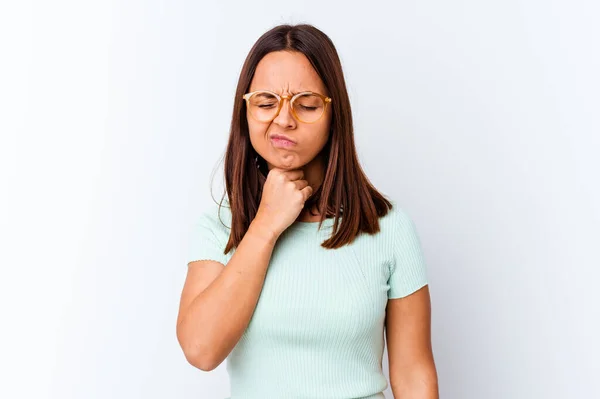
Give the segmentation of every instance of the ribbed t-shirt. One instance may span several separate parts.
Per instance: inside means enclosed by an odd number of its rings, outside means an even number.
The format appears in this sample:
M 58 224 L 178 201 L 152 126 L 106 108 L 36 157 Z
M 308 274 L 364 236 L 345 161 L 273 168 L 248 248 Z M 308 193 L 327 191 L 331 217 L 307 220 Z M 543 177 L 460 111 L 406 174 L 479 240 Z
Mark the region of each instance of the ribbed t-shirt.
M 381 399 L 388 384 L 382 369 L 385 311 L 388 299 L 404 297 L 427 285 L 425 262 L 416 226 L 406 212 L 390 199 L 394 207 L 380 220 L 380 232 L 374 235 L 362 233 L 351 244 L 332 250 L 320 246 L 331 234 L 334 219 L 326 219 L 319 231 L 318 222 L 295 222 L 282 233 L 275 245 L 257 306 L 243 335 L 226 359 L 226 367 L 230 381 L 230 399 L 288 399 L 295 398 L 318 399 Z M 194 224 L 190 235 L 188 261 L 211 259 L 227 265 L 235 250 L 227 254 L 222 254 L 230 233 L 231 215 L 228 203 L 224 202 L 220 208 L 215 204 L 206 209 Z

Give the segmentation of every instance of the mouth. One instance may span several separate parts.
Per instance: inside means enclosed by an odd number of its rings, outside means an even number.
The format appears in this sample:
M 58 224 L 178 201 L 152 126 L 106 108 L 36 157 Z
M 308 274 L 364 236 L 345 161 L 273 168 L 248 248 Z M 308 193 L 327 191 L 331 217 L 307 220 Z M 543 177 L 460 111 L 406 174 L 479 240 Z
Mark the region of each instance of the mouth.
M 287 136 L 275 134 L 271 136 L 270 135 L 270 140 L 273 145 L 273 146 L 281 148 L 288 148 L 293 146 L 297 143 Z

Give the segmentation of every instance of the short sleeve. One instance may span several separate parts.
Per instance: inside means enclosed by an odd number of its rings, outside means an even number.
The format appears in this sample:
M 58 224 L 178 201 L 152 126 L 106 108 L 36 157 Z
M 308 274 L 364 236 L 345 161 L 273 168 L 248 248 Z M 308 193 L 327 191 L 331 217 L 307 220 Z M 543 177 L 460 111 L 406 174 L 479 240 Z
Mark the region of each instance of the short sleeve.
M 392 241 L 392 258 L 389 282 L 388 299 L 401 298 L 409 295 L 428 284 L 425 261 L 419 237 L 414 223 L 410 217 L 401 209 L 395 206 L 392 211 L 396 213 L 396 218 L 394 221 L 394 225 Z
M 191 227 L 189 233 L 187 262 L 202 260 L 213 260 L 221 263 L 225 265 L 227 261 L 227 257 L 224 253 L 226 243 L 219 239 L 219 231 L 215 220 L 207 214 L 202 214 Z

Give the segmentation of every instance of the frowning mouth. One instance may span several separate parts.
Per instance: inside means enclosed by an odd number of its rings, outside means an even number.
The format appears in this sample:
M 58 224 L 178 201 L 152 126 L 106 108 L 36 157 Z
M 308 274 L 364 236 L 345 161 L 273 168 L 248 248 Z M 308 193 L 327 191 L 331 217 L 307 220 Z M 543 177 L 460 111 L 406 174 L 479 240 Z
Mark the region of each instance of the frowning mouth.
M 281 148 L 288 148 L 293 146 L 297 144 L 294 141 L 287 137 L 282 135 L 273 135 L 269 138 L 273 146 Z

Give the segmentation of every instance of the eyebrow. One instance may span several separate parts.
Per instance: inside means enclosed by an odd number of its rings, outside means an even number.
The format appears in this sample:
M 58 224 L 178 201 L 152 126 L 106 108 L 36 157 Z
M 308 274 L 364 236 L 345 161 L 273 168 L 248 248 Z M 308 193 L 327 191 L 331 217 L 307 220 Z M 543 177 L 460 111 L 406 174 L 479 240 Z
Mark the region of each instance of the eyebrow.
M 294 91 L 290 91 L 289 94 L 293 96 L 299 93 L 307 92 L 311 92 L 315 93 L 318 92 L 313 90 L 307 89 L 302 89 L 304 90 Z M 279 95 L 282 95 L 279 91 L 271 89 L 258 89 L 254 91 L 258 91 L 265 90 L 273 92 Z

